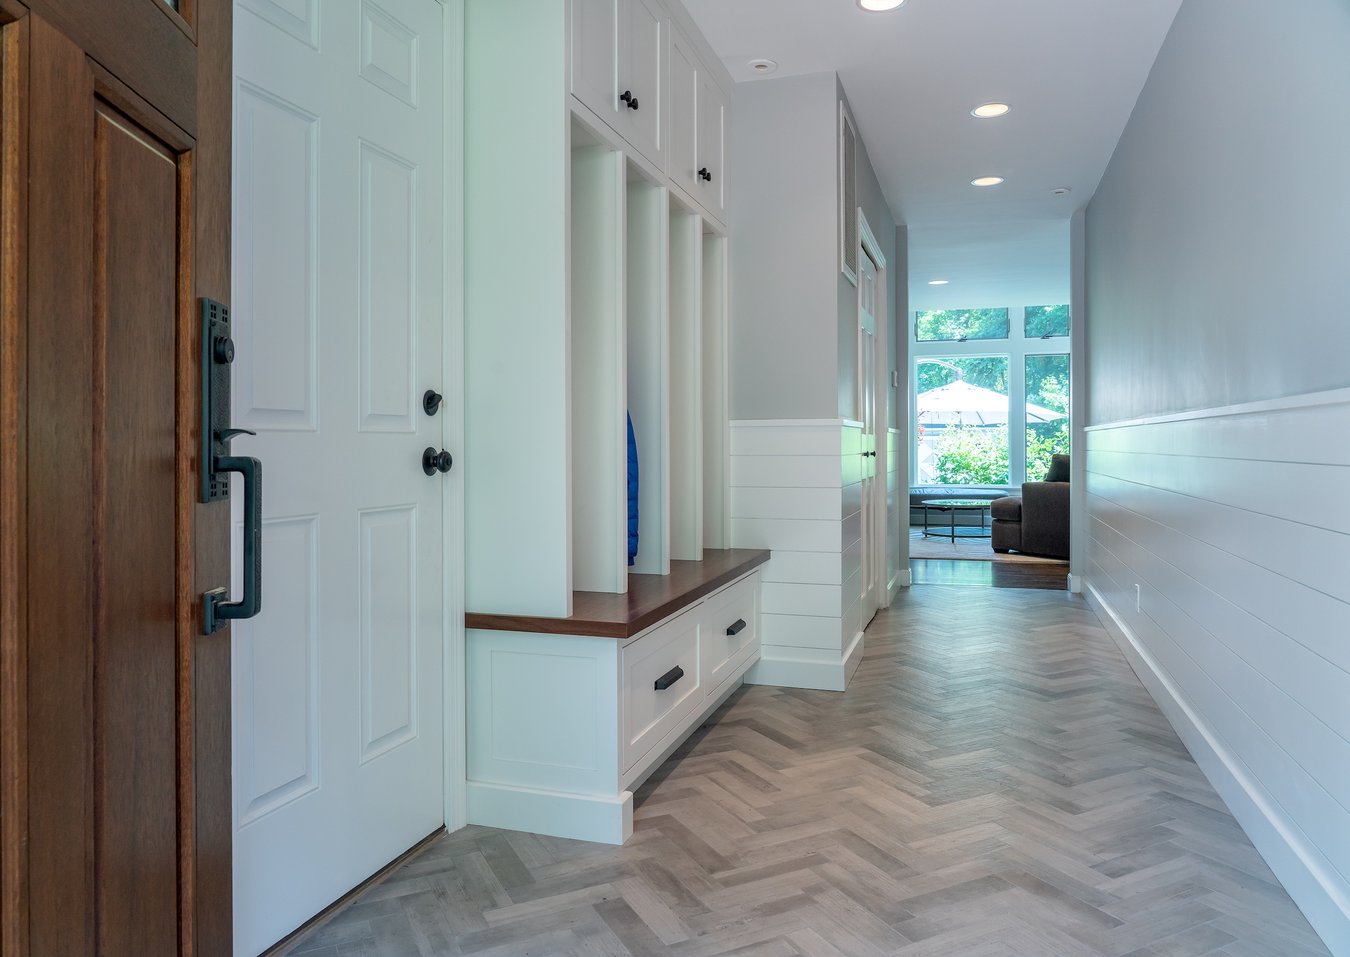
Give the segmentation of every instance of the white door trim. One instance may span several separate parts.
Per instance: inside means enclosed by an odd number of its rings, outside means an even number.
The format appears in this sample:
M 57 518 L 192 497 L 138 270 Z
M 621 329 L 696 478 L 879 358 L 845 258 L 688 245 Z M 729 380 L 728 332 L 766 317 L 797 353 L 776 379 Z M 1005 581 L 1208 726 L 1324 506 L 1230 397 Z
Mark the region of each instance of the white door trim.
M 465 626 L 464 473 L 460 457 L 464 448 L 464 203 L 464 0 L 442 0 L 445 53 L 444 191 L 445 215 L 444 253 L 443 404 L 443 444 L 458 460 L 444 484 L 444 568 L 446 583 L 444 598 L 444 720 L 445 828 L 452 832 L 467 825 Z
M 887 510 L 887 484 L 889 480 L 889 442 L 890 436 L 888 362 L 884 361 L 889 347 L 887 332 L 889 324 L 888 269 L 885 257 L 865 215 L 863 208 L 859 205 L 857 212 L 860 252 L 871 259 L 877 268 L 876 306 L 873 311 L 876 324 L 873 377 L 874 436 L 878 439 L 874 468 L 875 474 L 872 485 L 872 537 L 869 560 L 878 563 L 875 567 L 882 569 L 878 586 L 877 604 L 881 608 L 889 607 L 891 598 L 887 551 L 890 520 Z M 859 368 L 859 382 L 864 381 Z M 861 281 L 857 286 L 861 297 Z

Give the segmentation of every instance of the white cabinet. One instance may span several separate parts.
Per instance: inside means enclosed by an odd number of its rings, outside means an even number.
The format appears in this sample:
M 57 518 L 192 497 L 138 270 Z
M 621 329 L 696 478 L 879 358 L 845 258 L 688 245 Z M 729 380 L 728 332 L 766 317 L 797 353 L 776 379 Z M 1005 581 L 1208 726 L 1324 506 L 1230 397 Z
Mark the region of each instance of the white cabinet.
M 573 0 L 570 25 L 570 92 L 659 169 L 664 167 L 665 107 L 665 78 L 668 23 L 662 9 L 652 0 Z
M 696 174 L 699 167 L 697 160 L 697 103 L 702 72 L 690 45 L 680 33 L 674 32 L 671 37 L 670 56 L 669 138 L 668 143 L 668 173 L 673 182 L 692 196 L 697 195 L 700 182 Z
M 721 89 L 708 75 L 701 75 L 697 95 L 697 175 L 699 184 L 694 193 L 695 199 L 717 218 L 723 219 L 725 207 L 725 183 L 724 140 L 726 101 Z
M 570 39 L 570 92 L 609 124 L 615 125 L 619 107 L 616 88 L 619 60 L 620 6 L 626 0 L 572 0 L 569 29 Z
M 769 554 L 759 553 L 751 570 L 703 597 L 691 599 L 631 638 L 505 630 L 470 625 L 467 635 L 467 727 L 468 817 L 469 823 L 592 841 L 621 844 L 631 835 L 633 790 L 739 686 L 746 671 L 758 660 L 760 566 Z M 515 617 L 501 627 L 531 628 L 532 620 Z
M 664 168 L 665 127 L 664 118 L 666 96 L 665 81 L 668 24 L 661 9 L 648 0 L 620 0 L 620 43 L 618 76 L 620 124 L 617 131 L 634 147 L 660 169 Z
M 700 614 L 690 610 L 642 639 L 624 647 L 621 652 L 621 685 L 623 689 L 623 770 L 628 771 L 669 733 L 684 721 L 705 696 L 699 670 Z

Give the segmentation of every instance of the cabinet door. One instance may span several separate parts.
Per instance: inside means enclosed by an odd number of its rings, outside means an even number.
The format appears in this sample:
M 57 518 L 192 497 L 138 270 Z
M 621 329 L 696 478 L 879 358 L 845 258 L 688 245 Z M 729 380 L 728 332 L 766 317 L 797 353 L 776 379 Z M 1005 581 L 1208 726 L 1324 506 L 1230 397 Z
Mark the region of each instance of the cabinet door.
M 725 99 L 720 87 L 707 75 L 701 75 L 698 88 L 697 107 L 697 155 L 699 183 L 695 196 L 708 211 L 720 219 L 724 218 L 725 196 L 724 129 Z
M 618 109 L 624 116 L 621 132 L 637 150 L 658 166 L 664 168 L 664 140 L 663 113 L 665 108 L 666 24 L 661 9 L 649 0 L 622 0 L 618 89 L 629 93 L 629 99 L 618 102 Z
M 672 33 L 670 65 L 670 129 L 668 143 L 669 175 L 675 183 L 694 196 L 700 196 L 699 181 L 696 172 L 700 166 L 697 160 L 697 104 L 701 74 L 697 61 L 688 44 L 679 33 Z
M 616 90 L 618 61 L 619 11 L 621 0 L 573 0 L 571 7 L 570 40 L 570 90 L 577 98 L 611 125 L 615 125 L 619 107 Z

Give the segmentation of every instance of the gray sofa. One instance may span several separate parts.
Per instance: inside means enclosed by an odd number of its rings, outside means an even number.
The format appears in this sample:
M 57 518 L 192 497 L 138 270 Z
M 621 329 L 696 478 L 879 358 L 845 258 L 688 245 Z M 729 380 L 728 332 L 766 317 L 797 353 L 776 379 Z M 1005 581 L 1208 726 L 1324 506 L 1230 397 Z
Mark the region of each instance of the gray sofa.
M 992 526 L 991 544 L 994 551 L 1003 553 L 1014 551 L 1067 560 L 1070 556 L 1070 504 L 1069 459 L 1068 455 L 1056 455 L 1045 481 L 1023 483 L 1021 495 L 999 498 L 991 503 Z

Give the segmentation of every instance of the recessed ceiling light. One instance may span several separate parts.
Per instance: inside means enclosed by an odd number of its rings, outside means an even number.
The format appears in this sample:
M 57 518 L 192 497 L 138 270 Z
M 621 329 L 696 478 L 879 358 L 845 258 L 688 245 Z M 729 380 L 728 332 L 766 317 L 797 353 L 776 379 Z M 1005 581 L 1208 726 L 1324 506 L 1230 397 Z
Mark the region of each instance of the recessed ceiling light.
M 1003 116 L 1010 112 L 1011 108 L 1009 104 L 998 102 L 989 102 L 977 106 L 971 110 L 971 115 L 980 118 L 993 118 Z
M 1003 177 L 995 176 L 978 177 L 972 180 L 970 185 L 978 187 L 993 187 L 1001 184 L 1005 181 Z
M 748 66 L 755 72 L 763 74 L 771 73 L 776 70 L 778 65 L 775 61 L 768 59 L 753 59 L 748 62 Z
M 1057 187 L 1051 189 L 1052 195 L 1059 196 L 1067 195 L 1072 192 L 1070 187 Z
M 929 285 L 938 286 L 949 284 L 949 280 L 941 279 L 929 280 L 928 283 Z
M 858 4 L 861 9 L 871 12 L 883 12 L 897 8 L 903 4 L 906 0 L 858 0 Z

